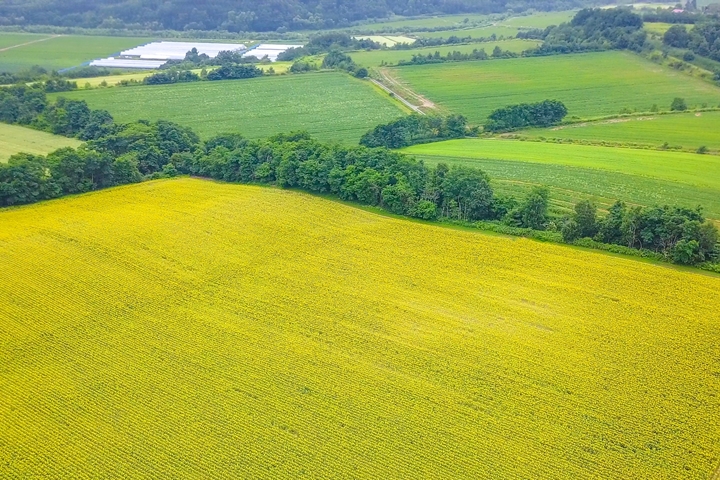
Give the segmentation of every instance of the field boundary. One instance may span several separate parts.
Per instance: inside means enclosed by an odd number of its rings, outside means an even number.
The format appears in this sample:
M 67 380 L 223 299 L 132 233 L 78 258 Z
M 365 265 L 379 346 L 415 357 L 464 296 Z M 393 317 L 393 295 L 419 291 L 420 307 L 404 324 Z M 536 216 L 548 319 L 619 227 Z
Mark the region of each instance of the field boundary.
M 709 480 L 720 480 L 720 464 L 719 464 L 714 473 L 711 475 Z
M 433 102 L 404 85 L 396 78 L 392 76 L 387 68 L 382 68 L 377 71 L 382 80 L 375 82 L 402 99 L 404 103 L 407 102 L 410 107 L 417 112 L 424 115 L 426 110 L 439 110 L 438 106 Z M 407 98 L 411 99 L 412 102 L 408 101 Z M 397 94 L 398 90 L 401 94 Z
M 399 101 L 404 105 L 413 111 L 417 113 L 422 115 L 426 115 L 420 108 L 414 105 L 407 100 L 403 97 L 379 81 L 374 79 L 370 79 L 371 82 L 393 97 Z
M 4 52 L 12 49 L 19 48 L 25 46 L 50 40 L 56 38 L 63 36 L 61 35 L 52 35 L 52 36 L 20 44 L 11 46 L 10 47 L 0 48 L 0 52 Z

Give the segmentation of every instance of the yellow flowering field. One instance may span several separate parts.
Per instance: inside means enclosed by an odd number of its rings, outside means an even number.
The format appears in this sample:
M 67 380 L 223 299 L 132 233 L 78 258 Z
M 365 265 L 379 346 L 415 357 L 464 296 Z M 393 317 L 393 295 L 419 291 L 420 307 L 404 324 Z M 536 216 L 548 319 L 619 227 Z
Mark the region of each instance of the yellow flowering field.
M 0 212 L 0 478 L 94 479 L 99 478 L 270 478 L 709 479 L 720 463 L 720 278 L 567 247 L 456 230 L 386 217 L 308 195 L 275 189 L 183 178 L 139 184 Z

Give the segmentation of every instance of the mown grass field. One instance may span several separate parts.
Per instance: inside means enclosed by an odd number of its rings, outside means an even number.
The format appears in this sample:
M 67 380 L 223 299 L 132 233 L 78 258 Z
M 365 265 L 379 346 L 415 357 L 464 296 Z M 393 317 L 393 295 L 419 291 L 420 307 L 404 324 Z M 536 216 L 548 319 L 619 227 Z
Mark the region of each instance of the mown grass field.
M 37 34 L 21 33 L 0 33 L 0 49 L 4 49 L 21 45 L 30 42 L 50 37 L 50 35 Z
M 200 478 L 606 478 L 707 479 L 720 460 L 719 334 L 720 278 L 557 245 L 478 234 L 385 217 L 307 195 L 275 189 L 180 179 L 147 183 L 0 212 L 0 269 L 14 274 L 0 276 L 0 477 L 9 478 L 195 477 Z
M 658 23 L 652 23 L 646 22 L 643 26 L 644 29 L 651 33 L 661 36 L 672 26 L 672 24 L 666 23 L 656 22 Z
M 20 71 L 37 65 L 50 70 L 54 70 L 76 66 L 97 58 L 106 57 L 114 53 L 152 41 L 148 38 L 85 36 L 58 36 L 47 40 L 0 52 L 0 71 Z
M 483 124 L 491 110 L 508 105 L 553 99 L 565 102 L 571 116 L 586 118 L 620 113 L 625 108 L 648 112 L 654 103 L 662 110 L 668 110 L 674 97 L 684 97 L 690 106 L 699 106 L 705 103 L 712 106 L 720 104 L 720 88 L 651 62 L 627 52 L 603 52 L 589 54 L 526 58 L 400 67 L 390 71 L 411 88 L 450 110 L 467 116 L 471 122 Z
M 534 185 L 547 185 L 553 188 L 557 208 L 569 208 L 581 198 L 591 197 L 603 206 L 608 206 L 618 200 L 644 205 L 665 204 L 686 206 L 692 208 L 700 204 L 711 219 L 720 220 L 720 156 L 676 152 L 508 140 L 479 140 L 460 140 L 413 146 L 403 151 L 423 159 L 427 164 L 445 163 L 473 166 L 486 170 L 499 186 L 508 193 L 525 190 Z
M 569 22 L 577 13 L 576 9 L 571 11 L 549 12 L 537 12 L 530 15 L 513 17 L 503 21 L 499 24 L 503 25 L 521 28 L 534 28 L 543 29 L 551 25 L 559 25 L 562 23 Z
M 598 122 L 583 123 L 545 129 L 533 129 L 520 132 L 532 136 L 542 136 L 550 138 L 576 139 L 641 144 L 660 146 L 666 142 L 673 146 L 680 146 L 686 149 L 696 150 L 699 146 L 705 146 L 712 150 L 720 150 L 720 112 L 693 112 L 669 115 L 651 115 Z
M 469 21 L 484 21 L 488 19 L 488 15 L 469 14 L 464 15 L 431 16 L 418 18 L 399 18 L 395 20 L 359 25 L 351 28 L 354 30 L 358 29 L 372 31 L 381 31 L 389 29 L 435 28 L 444 27 L 459 27 L 465 24 L 465 18 Z
M 379 50 L 355 52 L 349 54 L 357 64 L 369 67 L 374 67 L 379 66 L 383 63 L 389 65 L 396 65 L 402 60 L 410 61 L 413 55 L 424 55 L 433 54 L 437 51 L 442 55 L 455 51 L 459 51 L 463 53 L 469 53 L 476 49 L 484 49 L 488 55 L 492 54 L 493 49 L 497 46 L 503 49 L 518 53 L 535 47 L 541 43 L 534 40 L 511 39 L 502 41 L 443 46 L 412 49 L 406 50 Z
M 43 155 L 60 148 L 65 147 L 77 147 L 82 143 L 77 140 L 47 133 L 28 128 L 0 123 L 0 163 L 5 162 L 13 155 L 22 152 L 39 155 Z
M 305 129 L 321 140 L 356 143 L 364 133 L 378 124 L 391 121 L 404 113 L 394 101 L 374 88 L 371 84 L 340 73 L 325 73 L 270 77 L 246 80 L 205 82 L 159 86 L 122 87 L 64 93 L 60 95 L 75 99 L 85 99 L 92 108 L 109 110 L 120 122 L 164 119 L 192 127 L 201 136 L 207 138 L 220 133 L 236 132 L 252 138 L 266 137 L 276 133 Z
M 481 27 L 467 28 L 461 29 L 445 30 L 429 32 L 418 32 L 413 35 L 423 38 L 447 38 L 452 36 L 465 37 L 470 36 L 474 38 L 486 38 L 494 34 L 498 37 L 502 36 L 507 37 L 514 37 L 520 30 L 516 28 L 507 26 L 500 24 Z

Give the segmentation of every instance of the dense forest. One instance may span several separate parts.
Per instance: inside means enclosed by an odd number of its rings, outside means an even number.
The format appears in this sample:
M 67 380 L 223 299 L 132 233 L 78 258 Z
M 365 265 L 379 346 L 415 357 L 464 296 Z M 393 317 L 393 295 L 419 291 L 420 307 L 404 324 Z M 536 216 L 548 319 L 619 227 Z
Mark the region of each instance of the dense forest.
M 217 0 L 201 3 L 189 0 L 3 0 L 0 4 L 0 25 L 49 25 L 91 28 L 141 28 L 183 30 L 226 30 L 232 32 L 316 29 L 346 26 L 358 21 L 400 15 L 408 16 L 430 14 L 496 13 L 508 11 L 543 10 L 563 9 L 581 6 L 583 0 L 322 0 Z

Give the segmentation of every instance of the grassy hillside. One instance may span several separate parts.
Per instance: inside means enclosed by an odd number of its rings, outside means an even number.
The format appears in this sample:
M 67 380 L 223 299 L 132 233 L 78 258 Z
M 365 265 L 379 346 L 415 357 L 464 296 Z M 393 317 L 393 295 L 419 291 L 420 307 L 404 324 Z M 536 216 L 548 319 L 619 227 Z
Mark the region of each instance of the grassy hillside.
M 554 99 L 564 102 L 569 111 L 569 115 L 584 118 L 618 113 L 625 108 L 648 112 L 654 103 L 664 110 L 668 110 L 674 97 L 683 97 L 691 107 L 705 103 L 714 106 L 720 104 L 720 88 L 653 63 L 627 52 L 604 52 L 588 54 L 455 63 L 404 67 L 393 69 L 392 73 L 418 92 L 444 107 L 468 117 L 473 122 L 483 124 L 491 110 L 513 104 Z
M 87 36 L 76 36 L 72 35 L 53 37 L 43 41 L 0 52 L 0 71 L 18 71 L 37 65 L 50 70 L 72 67 L 97 58 L 106 57 L 114 53 L 152 41 L 147 38 Z
M 471 165 L 485 170 L 509 192 L 526 190 L 530 185 L 539 184 L 554 187 L 553 197 L 569 206 L 581 198 L 592 197 L 602 205 L 608 205 L 619 199 L 643 205 L 662 204 L 682 205 L 693 208 L 702 204 L 707 215 L 720 221 L 720 157 L 676 152 L 504 140 L 479 140 L 457 140 L 410 147 L 404 151 L 419 157 L 429 164 L 440 163 Z
M 104 89 L 63 93 L 68 98 L 85 99 L 91 107 L 108 110 L 120 121 L 165 119 L 192 127 L 202 136 L 206 138 L 219 133 L 238 132 L 252 138 L 266 137 L 276 133 L 305 129 L 322 140 L 356 143 L 365 132 L 378 124 L 393 120 L 405 113 L 391 99 L 374 88 L 371 84 L 340 73 L 324 73 L 260 78 L 236 81 L 204 82 L 163 86 L 148 86 Z
M 720 129 L 720 112 L 689 112 L 684 114 L 642 116 L 598 122 L 584 123 L 546 129 L 534 129 L 521 132 L 530 136 L 542 136 L 550 138 L 575 139 L 644 144 L 655 146 L 659 146 L 666 142 L 673 146 L 680 146 L 686 149 L 696 150 L 699 146 L 705 146 L 713 150 L 720 150 L 720 137 L 717 133 Z
M 63 147 L 77 147 L 81 142 L 77 140 L 51 134 L 28 128 L 0 123 L 0 162 L 6 162 L 10 156 L 21 152 L 42 155 Z
M 452 230 L 383 217 L 302 194 L 273 189 L 183 179 L 137 185 L 0 212 L 0 269 L 17 273 L 0 276 L 0 446 L 0 477 L 52 477 L 343 478 L 666 478 L 707 479 L 720 459 L 720 441 L 717 310 L 720 306 L 720 278 L 560 246 Z
M 513 39 L 503 41 L 433 47 L 404 50 L 380 50 L 356 52 L 350 54 L 354 61 L 360 65 L 369 67 L 380 66 L 383 62 L 388 65 L 396 65 L 402 60 L 410 61 L 414 55 L 424 55 L 433 54 L 437 51 L 442 55 L 455 51 L 459 51 L 463 53 L 469 53 L 476 49 L 484 49 L 489 56 L 497 45 L 502 49 L 518 53 L 536 46 L 541 42 L 530 40 Z

